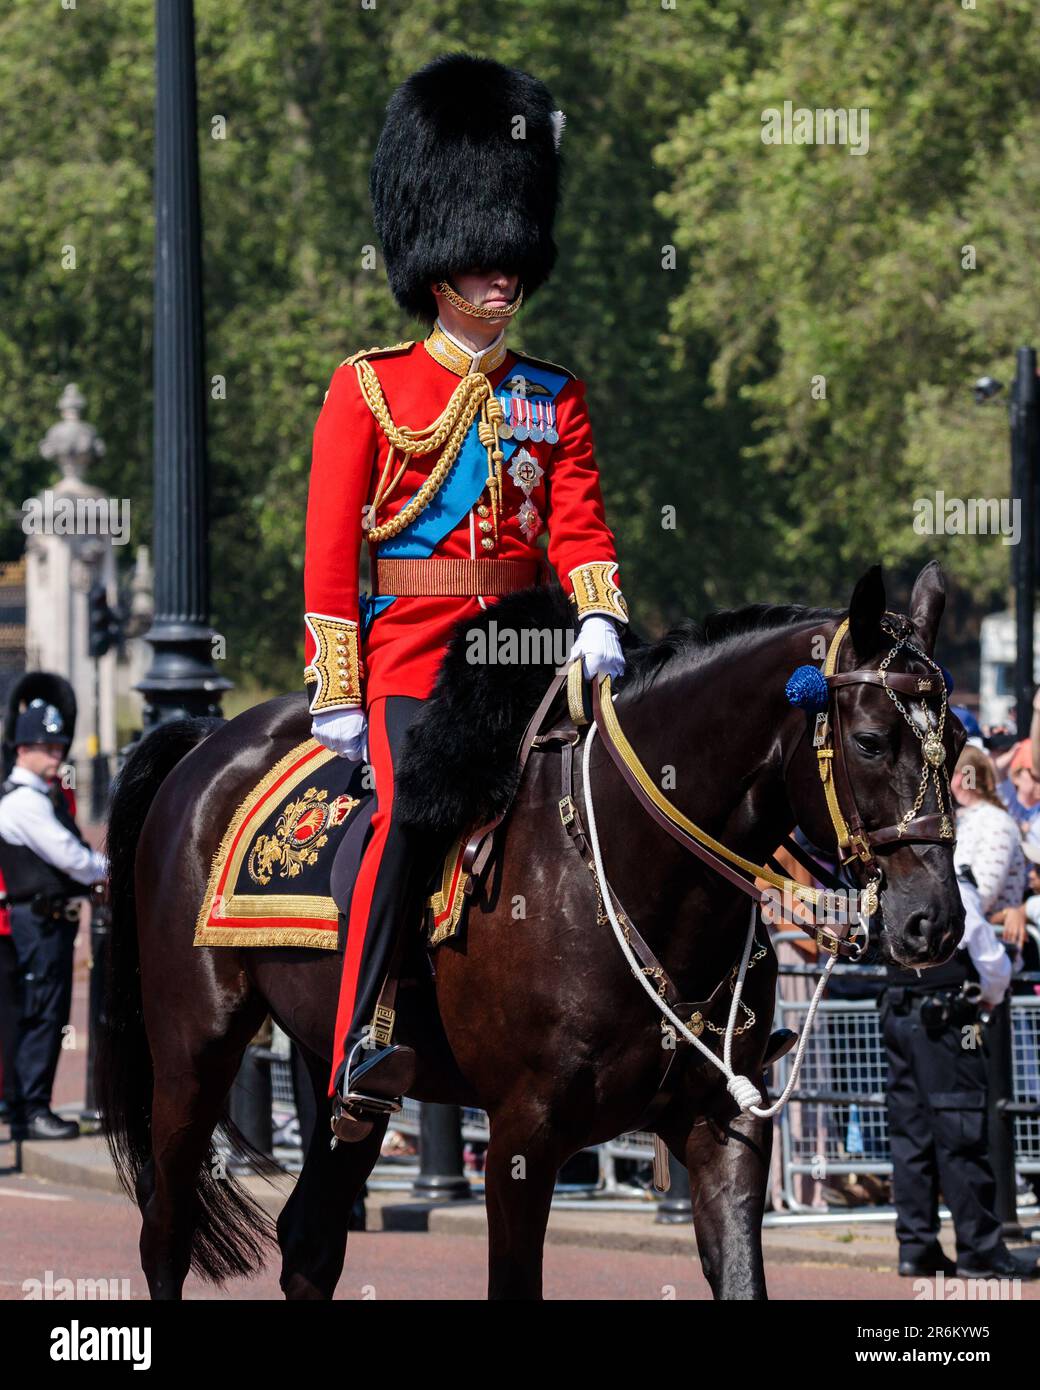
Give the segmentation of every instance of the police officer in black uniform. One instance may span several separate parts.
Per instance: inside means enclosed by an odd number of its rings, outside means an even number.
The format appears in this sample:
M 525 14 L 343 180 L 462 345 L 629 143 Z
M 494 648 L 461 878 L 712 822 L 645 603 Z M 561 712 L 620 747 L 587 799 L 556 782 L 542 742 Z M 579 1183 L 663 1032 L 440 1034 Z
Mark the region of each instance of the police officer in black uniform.
M 65 722 L 58 707 L 36 698 L 17 716 L 12 741 L 16 749 L 15 765 L 0 789 L 0 865 L 7 891 L 12 934 L 19 966 L 20 1015 L 15 1056 L 13 1134 L 28 1139 L 66 1139 L 78 1136 L 78 1123 L 61 1119 L 51 1110 L 51 1096 L 65 1027 L 69 1019 L 72 991 L 73 956 L 79 913 L 77 900 L 107 874 L 106 857 L 91 850 L 80 834 L 56 774 L 69 745 Z
M 995 1209 L 996 1189 L 987 1146 L 987 1077 L 978 1024 L 982 1012 L 1003 1000 L 1011 975 L 1010 963 L 982 913 L 978 891 L 966 870 L 960 881 L 967 922 L 961 946 L 947 963 L 920 973 L 890 965 L 880 1007 L 889 1074 L 886 1094 L 901 1276 L 931 1277 L 941 1270 L 945 1276 L 1033 1278 L 1035 1266 L 1020 1261 L 1005 1247 Z M 944 1255 L 939 1242 L 939 1192 L 952 1213 L 956 1237 L 956 1266 Z

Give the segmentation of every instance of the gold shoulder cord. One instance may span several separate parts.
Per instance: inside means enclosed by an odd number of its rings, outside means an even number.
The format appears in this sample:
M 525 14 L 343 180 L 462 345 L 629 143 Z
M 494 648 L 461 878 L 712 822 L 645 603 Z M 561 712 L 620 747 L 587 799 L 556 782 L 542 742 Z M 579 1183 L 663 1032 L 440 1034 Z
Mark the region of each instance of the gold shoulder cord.
M 428 427 L 418 430 L 395 425 L 376 374 L 369 361 L 362 359 L 354 364 L 362 396 L 389 442 L 388 454 L 372 503 L 372 515 L 397 486 L 410 459 L 443 450 L 437 463 L 413 499 L 396 515 L 382 525 L 374 525 L 365 532 L 370 543 L 379 543 L 397 536 L 425 509 L 442 485 L 455 462 L 471 424 L 479 414 L 478 435 L 488 454 L 488 476 L 486 483 L 492 504 L 492 518 L 497 541 L 501 492 L 501 467 L 503 459 L 498 432 L 505 415 L 486 375 L 477 372 L 462 378 L 440 416 Z M 387 481 L 397 454 L 403 455 L 393 479 Z

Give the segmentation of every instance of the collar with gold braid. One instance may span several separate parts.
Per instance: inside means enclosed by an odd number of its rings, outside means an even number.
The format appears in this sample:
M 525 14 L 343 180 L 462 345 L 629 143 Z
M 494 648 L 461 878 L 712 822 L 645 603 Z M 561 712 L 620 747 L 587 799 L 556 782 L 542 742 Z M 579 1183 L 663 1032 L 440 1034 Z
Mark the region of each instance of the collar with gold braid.
M 492 521 L 497 542 L 501 500 L 503 455 L 498 432 L 505 414 L 486 374 L 478 372 L 462 377 L 440 416 L 428 427 L 414 430 L 394 423 L 374 367 L 364 358 L 354 364 L 362 396 L 387 439 L 390 448 L 371 506 L 371 516 L 376 517 L 378 507 L 397 487 L 410 459 L 441 451 L 441 456 L 416 494 L 400 512 L 381 525 L 370 525 L 365 537 L 375 545 L 399 535 L 427 507 L 444 482 L 456 460 L 470 426 L 479 414 L 478 436 L 488 455 L 488 474 L 486 485 L 491 502 Z M 389 476 L 399 454 L 401 462 L 394 476 Z

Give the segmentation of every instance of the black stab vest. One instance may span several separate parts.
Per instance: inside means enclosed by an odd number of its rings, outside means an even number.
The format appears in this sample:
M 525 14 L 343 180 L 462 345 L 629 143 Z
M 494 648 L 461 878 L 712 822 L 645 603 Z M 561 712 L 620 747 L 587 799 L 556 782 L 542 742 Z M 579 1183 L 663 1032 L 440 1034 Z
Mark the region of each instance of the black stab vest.
M 0 868 L 6 889 L 8 902 L 14 904 L 30 901 L 40 893 L 50 897 L 83 895 L 87 888 L 50 864 L 27 846 L 12 845 L 0 836 Z M 65 798 L 55 784 L 53 794 L 31 786 L 27 789 L 47 799 L 59 823 L 73 834 L 81 843 L 86 844 L 72 815 Z M 0 800 L 25 784 L 7 780 L 0 788 Z

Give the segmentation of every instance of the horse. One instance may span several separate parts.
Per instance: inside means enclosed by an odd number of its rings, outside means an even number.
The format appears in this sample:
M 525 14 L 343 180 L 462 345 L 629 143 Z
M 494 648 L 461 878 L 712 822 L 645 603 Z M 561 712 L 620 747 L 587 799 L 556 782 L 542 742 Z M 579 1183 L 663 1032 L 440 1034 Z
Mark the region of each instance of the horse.
M 148 735 L 129 758 L 114 793 L 108 832 L 112 926 L 108 987 L 97 1072 L 99 1101 L 114 1162 L 142 1217 L 140 1254 L 152 1299 L 178 1299 L 189 1268 L 215 1283 L 259 1271 L 276 1237 L 281 1253 L 280 1287 L 288 1299 L 330 1299 L 343 1269 L 351 1210 L 379 1156 L 385 1119 L 360 1143 L 331 1145 L 328 1127 L 316 1124 L 301 1174 L 273 1228 L 245 1191 L 217 1168 L 213 1138 L 245 1048 L 269 1014 L 299 1046 L 325 1117 L 341 959 L 335 951 L 192 946 L 193 930 L 214 852 L 232 812 L 285 748 L 310 734 L 303 696 L 278 697 L 230 721 L 178 720 Z M 646 1123 L 688 1170 L 697 1250 L 715 1299 L 766 1298 L 761 1236 L 773 1123 L 737 1106 L 717 1068 L 665 1030 L 598 913 L 597 886 L 560 822 L 560 748 L 531 755 L 501 835 L 496 889 L 473 896 L 464 937 L 437 948 L 434 970 L 401 982 L 396 1037 L 418 1050 L 414 1098 L 479 1107 L 489 1115 L 486 1181 L 489 1298 L 540 1299 L 544 1238 L 558 1169 L 580 1151 Z M 760 863 L 796 825 L 820 847 L 836 842 L 811 744 L 811 719 L 785 696 L 785 679 L 849 622 L 837 669 L 859 669 L 892 651 L 879 566 L 860 577 L 847 610 L 757 605 L 682 624 L 660 640 L 635 646 L 613 708 L 645 767 L 665 778 L 684 814 L 729 848 Z M 646 816 L 598 740 L 587 767 L 608 881 L 686 999 L 708 999 L 739 959 L 747 927 L 747 900 Z M 950 842 L 885 843 L 879 908 L 881 950 L 899 964 L 926 968 L 951 956 L 964 924 Z M 838 690 L 843 754 L 863 824 L 890 826 L 912 803 L 922 775 L 922 745 L 879 683 L 859 683 Z M 755 1020 L 733 1039 L 733 1065 L 747 1077 L 761 1076 L 775 1003 L 777 959 L 765 941 L 742 995 Z M 917 576 L 904 626 L 925 653 L 933 653 L 945 596 L 941 570 L 933 560 Z M 941 746 L 949 770 L 965 736 L 950 715 Z M 894 669 L 923 673 L 922 662 L 904 651 Z

